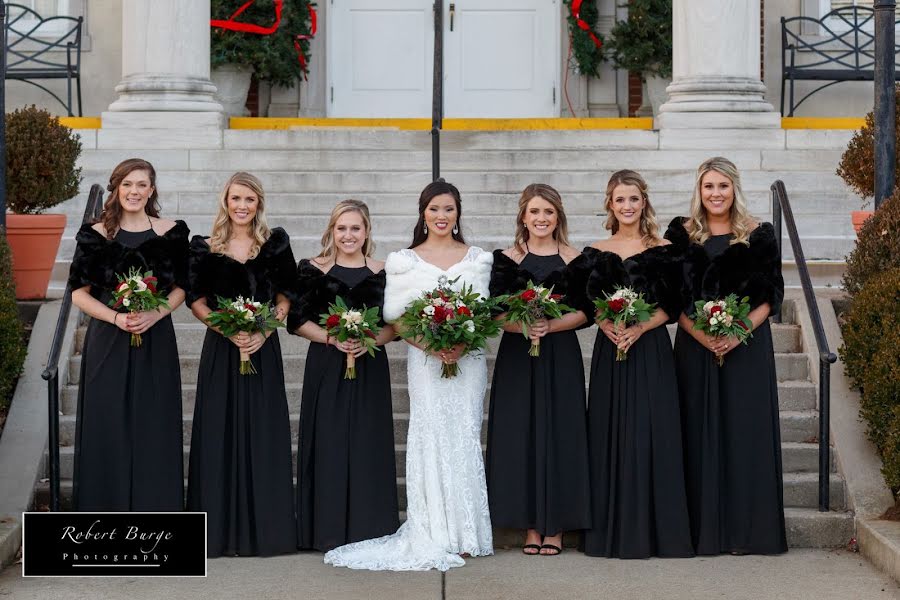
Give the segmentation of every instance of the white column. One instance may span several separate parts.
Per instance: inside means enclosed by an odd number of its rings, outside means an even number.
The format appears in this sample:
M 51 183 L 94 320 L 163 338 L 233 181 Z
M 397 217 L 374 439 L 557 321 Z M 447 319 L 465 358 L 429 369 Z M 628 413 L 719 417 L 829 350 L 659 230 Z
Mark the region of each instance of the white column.
M 764 98 L 766 88 L 759 78 L 760 64 L 760 0 L 673 0 L 673 82 L 667 87 L 668 101 L 661 106 L 657 125 L 661 128 L 767 128 L 780 126 L 780 115 Z
M 104 127 L 168 128 L 224 126 L 223 108 L 214 98 L 216 89 L 210 80 L 210 0 L 129 0 L 122 3 L 122 30 L 123 80 L 115 87 L 119 97 L 102 116 Z

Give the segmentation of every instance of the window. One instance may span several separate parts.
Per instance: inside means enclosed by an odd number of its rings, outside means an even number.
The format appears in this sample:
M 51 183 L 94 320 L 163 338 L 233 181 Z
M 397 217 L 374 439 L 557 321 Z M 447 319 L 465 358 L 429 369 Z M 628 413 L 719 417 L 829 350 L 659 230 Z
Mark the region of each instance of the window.
M 35 28 L 34 34 L 40 37 L 57 35 L 71 28 L 71 22 L 56 20 L 42 23 L 31 13 L 25 12 L 24 16 L 15 21 L 15 30 L 30 31 Z M 71 14 L 70 0 L 17 0 L 13 3 L 26 7 L 44 19 L 57 16 L 80 16 Z M 10 7 L 8 19 L 15 20 L 17 15 L 21 14 L 17 9 Z
M 819 0 L 820 6 L 820 17 L 836 9 L 855 6 L 873 8 L 874 4 L 874 0 Z M 828 22 L 828 26 L 834 31 L 846 31 L 851 27 L 842 19 L 838 17 L 832 17 Z M 868 31 L 874 31 L 874 17 L 863 25 L 863 28 Z M 895 10 L 897 16 L 900 16 L 900 4 Z

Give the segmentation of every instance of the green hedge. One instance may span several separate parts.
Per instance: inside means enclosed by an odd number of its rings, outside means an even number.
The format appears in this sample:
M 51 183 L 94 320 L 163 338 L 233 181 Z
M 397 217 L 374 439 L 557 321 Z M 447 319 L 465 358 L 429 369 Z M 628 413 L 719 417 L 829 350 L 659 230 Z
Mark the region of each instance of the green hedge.
M 893 268 L 870 278 L 853 298 L 843 326 L 843 345 L 839 351 L 852 384 L 860 389 L 862 394 L 860 415 L 867 425 L 867 435 L 877 448 L 883 460 L 883 472 L 887 483 L 895 492 L 900 489 L 900 350 L 900 268 Z
M 893 268 L 900 268 L 900 187 L 888 198 L 872 217 L 868 219 L 859 233 L 856 245 L 847 258 L 847 266 L 842 282 L 843 288 L 852 295 L 856 295 L 871 278 Z
M 23 340 L 23 329 L 18 314 L 15 298 L 15 286 L 12 278 L 11 255 L 4 231 L 0 227 L 0 409 L 8 406 L 18 377 L 21 373 L 25 358 L 26 350 Z

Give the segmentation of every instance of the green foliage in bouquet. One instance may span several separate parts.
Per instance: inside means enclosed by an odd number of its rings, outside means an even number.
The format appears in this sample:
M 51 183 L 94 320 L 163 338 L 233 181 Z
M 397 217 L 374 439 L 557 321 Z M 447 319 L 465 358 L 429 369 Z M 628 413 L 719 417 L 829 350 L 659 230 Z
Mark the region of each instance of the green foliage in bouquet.
M 307 74 L 308 68 L 301 65 L 294 42 L 299 43 L 304 56 L 310 57 L 310 41 L 296 36 L 310 36 L 312 20 L 309 8 L 316 5 L 308 0 L 284 0 L 282 16 L 279 28 L 269 35 L 234 31 L 213 27 L 211 31 L 210 59 L 212 69 L 227 64 L 237 64 L 251 68 L 258 79 L 282 87 L 290 87 Z M 275 2 L 271 0 L 257 0 L 236 18 L 239 22 L 268 27 L 275 22 Z M 211 18 L 215 20 L 227 20 L 244 4 L 246 0 L 211 0 Z
M 75 167 L 82 148 L 79 136 L 69 128 L 61 124 L 57 117 L 32 105 L 6 114 L 6 141 L 7 203 L 9 209 L 18 214 L 39 214 L 77 195 L 81 178 L 81 169 Z

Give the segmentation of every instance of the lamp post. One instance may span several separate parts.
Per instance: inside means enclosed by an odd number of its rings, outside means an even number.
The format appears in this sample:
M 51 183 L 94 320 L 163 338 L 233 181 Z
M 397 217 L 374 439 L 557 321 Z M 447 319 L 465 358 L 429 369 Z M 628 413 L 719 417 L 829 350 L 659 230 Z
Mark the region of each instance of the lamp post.
M 875 205 L 876 211 L 885 200 L 892 195 L 895 184 L 896 149 L 895 122 L 895 12 L 896 2 L 888 0 L 874 0 L 875 20 L 875 73 L 874 77 L 875 157 Z

